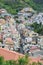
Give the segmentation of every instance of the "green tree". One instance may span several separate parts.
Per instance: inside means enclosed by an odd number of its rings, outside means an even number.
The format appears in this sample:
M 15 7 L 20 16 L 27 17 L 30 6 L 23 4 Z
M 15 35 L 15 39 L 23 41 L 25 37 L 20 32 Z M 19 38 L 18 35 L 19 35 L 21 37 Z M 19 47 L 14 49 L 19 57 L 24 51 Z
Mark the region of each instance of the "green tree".
M 10 65 L 8 60 L 7 62 L 6 60 L 6 64 L 4 65 Z
M 33 62 L 32 65 L 37 65 L 37 63 L 35 62 Z
M 18 61 L 10 60 L 8 62 L 7 60 L 5 65 L 18 65 L 17 62 Z
M 0 65 L 4 65 L 5 63 L 4 59 L 1 55 L 0 60 Z
M 42 35 L 43 35 L 43 27 L 42 23 L 39 24 L 36 22 L 31 25 L 30 26 L 34 28 L 34 31 Z
M 38 62 L 37 65 L 42 65 L 42 63 L 40 62 Z
M 19 58 L 18 63 L 18 65 L 27 65 L 29 61 L 28 58 L 28 56 L 24 56 L 26 57 Z
M 23 57 L 18 59 L 19 60 L 13 61 L 15 60 L 8 60 L 6 62 L 2 56 L 0 58 L 0 65 L 43 65 L 43 64 L 39 62 L 35 63 L 37 62 L 30 63 L 30 60 L 27 55 Z

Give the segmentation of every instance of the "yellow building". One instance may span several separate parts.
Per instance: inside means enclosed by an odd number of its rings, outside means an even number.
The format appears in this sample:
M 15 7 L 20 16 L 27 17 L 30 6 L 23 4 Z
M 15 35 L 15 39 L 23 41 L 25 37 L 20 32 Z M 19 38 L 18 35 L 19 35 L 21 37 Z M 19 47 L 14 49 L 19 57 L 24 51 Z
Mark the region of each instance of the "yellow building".
M 0 25 L 4 25 L 6 22 L 4 19 L 0 19 Z

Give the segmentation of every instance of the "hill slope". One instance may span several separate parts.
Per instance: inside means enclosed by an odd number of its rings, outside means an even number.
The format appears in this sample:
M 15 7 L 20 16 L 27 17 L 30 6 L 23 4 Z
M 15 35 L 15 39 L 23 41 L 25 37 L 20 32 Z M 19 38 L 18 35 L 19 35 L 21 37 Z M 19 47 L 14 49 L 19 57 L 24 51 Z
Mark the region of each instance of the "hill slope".
M 43 13 L 43 0 L 23 0 L 34 9 L 38 11 L 42 11 Z
M 4 8 L 7 9 L 9 13 L 15 14 L 20 10 L 25 7 L 29 5 L 24 2 L 25 1 L 19 0 L 0 0 L 0 8 Z
M 8 10 L 8 12 L 13 13 L 11 14 L 15 14 L 24 7 L 30 6 L 34 9 L 38 11 L 43 11 L 43 0 L 0 0 L 0 5 L 1 9 L 2 7 Z

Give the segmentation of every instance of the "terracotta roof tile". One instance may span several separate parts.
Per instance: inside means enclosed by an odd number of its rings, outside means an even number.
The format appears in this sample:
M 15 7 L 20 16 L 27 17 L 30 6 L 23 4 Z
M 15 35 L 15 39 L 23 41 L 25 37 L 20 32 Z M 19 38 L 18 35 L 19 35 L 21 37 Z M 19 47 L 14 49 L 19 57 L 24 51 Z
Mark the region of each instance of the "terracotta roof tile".
M 10 51 L 5 49 L 0 48 L 0 56 L 2 56 L 6 59 L 4 60 L 17 60 L 18 58 L 23 56 L 23 55 L 18 53 L 14 51 Z
M 13 40 L 10 38 L 6 38 L 6 44 L 13 44 Z
M 16 60 L 20 57 L 23 57 L 25 55 L 15 52 L 16 51 L 11 51 L 1 48 L 0 49 L 0 56 L 2 56 L 6 59 L 4 60 Z M 41 59 L 41 57 L 37 57 L 33 58 L 34 57 L 28 57 L 32 60 L 29 62 L 38 62 L 39 61 L 43 63 L 43 60 L 39 60 Z

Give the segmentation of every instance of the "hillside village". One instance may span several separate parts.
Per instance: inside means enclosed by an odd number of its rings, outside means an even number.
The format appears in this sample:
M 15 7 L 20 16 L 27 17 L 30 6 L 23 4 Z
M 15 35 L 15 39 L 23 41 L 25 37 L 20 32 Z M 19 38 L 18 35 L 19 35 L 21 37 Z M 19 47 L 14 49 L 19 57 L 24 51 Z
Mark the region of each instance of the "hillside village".
M 43 56 L 43 35 L 39 34 L 38 33 L 34 31 L 34 28 L 30 26 L 32 24 L 36 22 L 39 24 L 42 23 L 43 26 L 43 13 L 39 12 L 41 13 L 38 13 L 31 8 L 29 7 L 26 8 L 24 8 L 20 11 L 19 11 L 17 15 L 12 15 L 7 12 L 8 11 L 4 9 L 0 9 L 0 48 L 2 48 L 13 51 L 14 53 L 14 51 L 18 52 L 22 54 L 24 54 L 28 53 L 30 57 L 38 57 L 42 58 Z

